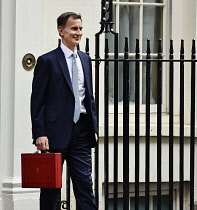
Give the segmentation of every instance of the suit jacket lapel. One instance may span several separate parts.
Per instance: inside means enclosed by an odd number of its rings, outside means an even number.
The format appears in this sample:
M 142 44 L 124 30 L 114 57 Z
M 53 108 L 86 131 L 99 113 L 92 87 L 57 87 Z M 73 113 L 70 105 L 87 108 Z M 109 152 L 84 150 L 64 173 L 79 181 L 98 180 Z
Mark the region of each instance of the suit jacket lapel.
M 88 84 L 89 78 L 89 67 L 87 59 L 84 57 L 83 53 L 82 53 L 79 51 L 77 52 L 80 58 L 82 64 L 84 75 L 84 81 L 85 79 L 84 83 L 86 84 L 86 88 L 90 89 L 89 88 L 89 82 Z
M 72 92 L 73 92 L 73 90 L 70 76 L 66 60 L 63 52 L 60 47 L 58 47 L 55 52 L 56 52 L 57 56 L 58 54 L 57 59 L 61 67 L 61 69 L 66 80 Z

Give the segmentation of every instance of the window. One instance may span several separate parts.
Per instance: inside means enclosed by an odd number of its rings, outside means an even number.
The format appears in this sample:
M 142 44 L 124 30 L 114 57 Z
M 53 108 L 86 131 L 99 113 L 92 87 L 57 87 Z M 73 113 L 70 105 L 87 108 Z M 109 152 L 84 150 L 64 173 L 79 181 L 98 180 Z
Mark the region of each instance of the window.
M 167 195 L 162 195 L 161 198 L 161 210 L 168 210 L 169 208 L 169 196 Z M 150 204 L 149 206 L 150 210 L 157 210 L 157 196 L 150 196 Z M 142 196 L 140 197 L 139 198 L 139 210 L 144 210 L 145 208 L 145 198 L 146 197 Z M 130 199 L 130 210 L 135 210 L 135 199 L 136 198 L 132 197 Z M 118 200 L 118 210 L 123 210 L 123 200 L 124 199 L 120 198 Z M 113 199 L 109 199 L 109 210 L 113 210 L 114 209 L 113 206 Z
M 136 39 L 139 39 L 140 43 L 140 58 L 143 59 L 146 57 L 146 53 L 147 39 L 151 40 L 150 41 L 151 53 L 151 58 L 156 58 L 157 54 L 158 40 L 161 39 L 163 47 L 163 56 L 165 56 L 165 51 L 164 43 L 167 38 L 163 36 L 164 34 L 164 27 L 165 29 L 165 35 L 167 30 L 166 27 L 166 21 L 167 17 L 165 8 L 167 4 L 167 0 L 117 0 L 113 2 L 114 9 L 115 31 L 119 33 L 119 58 L 123 58 L 124 54 L 124 41 L 127 36 L 129 40 L 129 58 L 134 59 L 135 51 Z M 157 104 L 157 64 L 153 62 L 151 65 L 151 89 L 150 104 Z M 145 104 L 146 98 L 146 67 L 145 63 L 141 63 L 140 70 L 141 68 L 140 77 L 140 89 L 141 105 Z M 135 104 L 135 66 L 134 62 L 130 62 L 130 104 Z M 119 65 L 119 103 L 121 104 L 123 100 L 123 66 L 121 62 Z M 113 90 L 113 65 L 111 65 L 110 68 L 109 95 L 109 103 L 113 105 L 113 99 L 114 95 Z M 109 39 L 110 51 L 110 55 L 112 58 L 114 54 L 113 49 L 113 39 L 111 34 L 106 35 Z

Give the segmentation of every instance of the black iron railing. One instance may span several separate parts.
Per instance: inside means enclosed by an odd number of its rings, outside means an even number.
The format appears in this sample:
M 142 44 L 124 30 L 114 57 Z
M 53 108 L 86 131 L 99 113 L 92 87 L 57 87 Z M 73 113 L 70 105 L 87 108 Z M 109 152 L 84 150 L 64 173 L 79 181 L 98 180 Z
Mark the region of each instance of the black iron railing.
M 129 186 L 129 166 L 130 162 L 129 151 L 130 138 L 129 133 L 129 109 L 130 105 L 129 98 L 130 93 L 129 84 L 130 63 L 135 63 L 135 210 L 139 209 L 139 203 L 140 149 L 140 75 L 140 63 L 146 63 L 146 110 L 145 114 L 146 124 L 145 145 L 146 143 L 145 178 L 145 209 L 149 209 L 150 187 L 150 147 L 151 141 L 150 126 L 151 114 L 150 110 L 151 106 L 150 101 L 150 83 L 151 79 L 150 74 L 151 64 L 157 62 L 157 151 L 157 209 L 161 209 L 162 174 L 162 99 L 163 92 L 162 87 L 163 63 L 167 63 L 169 68 L 165 69 L 169 74 L 169 161 L 169 210 L 173 209 L 173 205 L 174 165 L 173 159 L 174 153 L 174 91 L 174 64 L 179 62 L 180 82 L 179 94 L 180 98 L 179 107 L 180 105 L 179 123 L 180 133 L 179 137 L 180 141 L 179 164 L 179 186 L 180 196 L 179 204 L 180 210 L 184 210 L 184 149 L 185 145 L 184 126 L 184 102 L 184 86 L 185 82 L 184 73 L 184 63 L 191 63 L 191 70 L 191 85 L 190 92 L 191 96 L 190 121 L 190 182 L 190 209 L 194 209 L 194 199 L 195 143 L 195 107 L 196 103 L 195 82 L 196 67 L 195 42 L 193 39 L 191 60 L 184 60 L 184 43 L 182 39 L 181 44 L 180 59 L 173 59 L 173 40 L 170 41 L 170 50 L 169 59 L 162 59 L 161 40 L 159 40 L 158 49 L 158 54 L 157 58 L 151 59 L 149 39 L 147 42 L 147 52 L 146 59 L 140 59 L 139 40 L 136 40 L 136 50 L 135 59 L 129 59 L 128 40 L 126 37 L 125 42 L 125 47 L 124 58 L 109 58 L 109 50 L 108 39 L 105 40 L 105 51 L 103 60 L 98 53 L 97 58 L 91 60 L 95 63 L 96 98 L 97 108 L 99 110 L 99 91 L 100 87 L 99 80 L 100 65 L 104 61 L 104 87 L 105 91 L 104 100 L 104 182 L 104 192 L 105 194 L 104 209 L 109 210 L 109 105 L 109 79 L 111 75 L 109 73 L 110 64 L 114 63 L 114 78 L 114 90 L 117 91 L 114 95 L 114 114 L 114 135 L 113 139 L 114 148 L 113 191 L 113 210 L 117 209 L 118 203 L 118 161 L 120 157 L 118 157 L 119 144 L 118 143 L 118 123 L 119 119 L 118 115 L 118 82 L 118 70 L 119 62 L 123 67 L 123 153 L 123 210 L 129 210 L 130 191 Z M 95 183 L 95 192 L 97 203 L 99 203 L 99 175 L 99 152 L 98 147 L 95 150 L 95 169 L 94 173 Z M 67 202 L 63 202 L 63 209 L 70 209 L 70 180 L 67 175 Z M 88 39 L 86 48 L 89 52 Z
M 180 55 L 180 59 L 174 59 L 173 39 L 170 42 L 169 59 L 163 59 L 162 44 L 161 40 L 158 41 L 158 48 L 157 57 L 151 57 L 150 41 L 147 40 L 146 58 L 142 58 L 139 46 L 139 40 L 136 39 L 135 58 L 131 59 L 129 55 L 128 38 L 125 38 L 124 57 L 119 57 L 118 44 L 118 34 L 113 31 L 112 0 L 102 0 L 101 6 L 101 29 L 95 36 L 95 58 L 92 59 L 95 75 L 95 98 L 98 115 L 104 114 L 104 117 L 104 198 L 103 204 L 99 209 L 109 210 L 109 151 L 109 78 L 113 76 L 113 151 L 113 210 L 118 210 L 119 177 L 118 176 L 119 166 L 118 164 L 120 157 L 123 162 L 122 183 L 123 201 L 122 210 L 130 210 L 130 154 L 129 150 L 130 142 L 129 126 L 130 114 L 130 74 L 131 64 L 134 63 L 131 68 L 135 68 L 135 102 L 134 106 L 135 132 L 135 167 L 131 170 L 135 170 L 135 181 L 134 185 L 135 203 L 135 210 L 139 210 L 140 196 L 140 151 L 141 137 L 140 130 L 141 124 L 140 120 L 141 112 L 141 92 L 140 85 L 141 81 L 142 63 L 145 64 L 146 77 L 145 124 L 145 178 L 144 182 L 145 200 L 145 209 L 149 210 L 150 200 L 150 160 L 151 130 L 151 104 L 150 100 L 151 84 L 151 66 L 156 63 L 157 77 L 157 131 L 156 135 L 157 141 L 157 189 L 157 209 L 161 210 L 162 202 L 162 149 L 163 145 L 162 138 L 162 109 L 163 103 L 168 103 L 169 110 L 168 114 L 169 118 L 169 133 L 168 137 L 169 153 L 169 163 L 168 198 L 168 202 L 169 210 L 173 210 L 174 198 L 173 192 L 174 190 L 174 140 L 174 102 L 175 94 L 179 96 L 179 148 L 179 209 L 184 210 L 184 190 L 185 184 L 184 174 L 185 168 L 184 164 L 185 138 L 184 130 L 185 128 L 185 104 L 185 72 L 184 63 L 190 63 L 190 69 L 187 68 L 187 73 L 191 72 L 190 87 L 189 91 L 191 95 L 190 108 L 190 146 L 190 206 L 190 210 L 194 210 L 194 188 L 195 166 L 195 118 L 196 94 L 195 90 L 196 82 L 196 57 L 195 40 L 192 41 L 191 59 L 185 59 L 184 50 L 184 41 L 181 39 Z M 123 79 L 123 86 L 122 90 L 123 94 L 123 148 L 122 157 L 118 156 L 119 152 L 119 142 L 118 123 L 120 119 L 119 112 L 119 94 L 120 88 L 119 79 Z M 94 178 L 94 188 L 96 201 L 99 205 L 99 182 L 99 156 L 103 154 L 99 153 L 99 143 L 95 149 Z M 169 90 L 168 95 L 169 97 L 167 101 L 163 101 L 164 90 L 163 89 L 163 74 L 164 70 L 169 76 L 167 82 L 168 88 L 164 91 Z M 109 42 L 107 38 L 104 43 L 100 43 L 100 36 L 104 33 L 108 33 L 112 34 L 114 41 L 114 46 L 109 46 Z M 64 201 L 63 209 L 70 209 L 70 180 L 68 174 L 67 179 L 67 202 Z M 179 91 L 175 90 L 174 82 L 176 78 L 174 76 L 175 63 L 179 63 Z M 100 111 L 99 103 L 101 95 L 100 92 L 101 82 L 104 87 L 104 110 Z M 86 53 L 89 54 L 89 40 L 86 38 Z M 101 57 L 100 44 L 105 45 L 104 51 Z M 104 84 L 100 79 L 100 72 L 104 72 Z M 120 78 L 120 65 L 123 72 L 123 78 Z M 109 56 L 110 49 L 114 49 L 113 56 Z
M 195 148 L 195 81 L 196 62 L 197 62 L 195 54 L 195 41 L 193 39 L 191 60 L 184 60 L 184 42 L 182 39 L 181 42 L 180 59 L 173 59 L 173 40 L 170 41 L 170 50 L 169 59 L 162 59 L 161 39 L 159 40 L 158 49 L 158 54 L 157 58 L 151 59 L 150 52 L 150 43 L 147 39 L 147 54 L 146 59 L 140 59 L 139 44 L 139 40 L 136 41 L 136 52 L 135 59 L 129 59 L 128 54 L 128 40 L 126 37 L 125 42 L 125 46 L 124 59 L 113 59 L 108 57 L 108 39 L 105 40 L 105 52 L 104 59 L 93 59 L 93 62 L 98 62 L 98 66 L 102 62 L 104 62 L 104 72 L 105 76 L 104 84 L 105 88 L 104 122 L 105 130 L 104 134 L 105 178 L 105 209 L 108 209 L 109 177 L 109 145 L 109 90 L 109 69 L 110 63 L 122 63 L 123 67 L 123 149 L 123 209 L 125 210 L 129 209 L 129 94 L 129 63 L 135 62 L 135 144 L 135 210 L 139 209 L 139 165 L 140 155 L 139 155 L 140 139 L 140 63 L 145 61 L 146 65 L 146 132 L 145 137 L 146 141 L 145 186 L 145 208 L 149 210 L 150 186 L 150 124 L 151 115 L 150 108 L 150 80 L 151 82 L 150 74 L 151 64 L 156 61 L 157 65 L 157 209 L 161 209 L 162 174 L 162 120 L 162 98 L 163 92 L 162 87 L 163 63 L 169 64 L 169 68 L 165 69 L 169 74 L 169 156 L 169 209 L 173 209 L 173 181 L 174 172 L 173 174 L 174 134 L 174 63 L 180 63 L 180 88 L 179 92 L 180 100 L 179 104 L 180 108 L 180 118 L 179 123 L 180 131 L 179 140 L 180 138 L 179 166 L 179 182 L 180 198 L 179 203 L 180 209 L 184 209 L 184 152 L 185 142 L 184 129 L 185 125 L 184 116 L 184 99 L 184 86 L 185 82 L 184 73 L 184 63 L 191 63 L 191 107 L 190 112 L 191 117 L 190 154 L 190 209 L 194 209 L 194 170 Z M 118 122 L 114 115 L 114 128 L 114 155 L 114 205 L 113 209 L 117 209 L 117 190 L 118 178 L 117 174 L 118 168 L 118 144 L 116 139 L 118 136 L 117 130 Z M 114 107 L 118 107 L 118 101 L 114 100 Z M 115 87 L 116 91 L 119 84 L 114 82 Z M 96 80 L 100 80 L 96 76 Z M 118 109 L 114 110 L 114 114 Z M 118 66 L 117 64 L 113 66 Z

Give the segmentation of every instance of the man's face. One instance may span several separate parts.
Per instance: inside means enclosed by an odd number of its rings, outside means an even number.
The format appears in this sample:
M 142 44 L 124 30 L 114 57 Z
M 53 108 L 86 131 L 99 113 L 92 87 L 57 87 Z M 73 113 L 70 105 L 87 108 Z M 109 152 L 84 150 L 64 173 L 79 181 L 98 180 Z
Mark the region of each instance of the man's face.
M 58 29 L 59 33 L 62 38 L 62 42 L 70 49 L 73 51 L 75 50 L 76 45 L 78 45 L 79 44 L 83 33 L 82 32 L 82 21 L 79 19 L 74 19 L 73 17 L 69 17 L 66 24 L 64 28 L 60 26 Z

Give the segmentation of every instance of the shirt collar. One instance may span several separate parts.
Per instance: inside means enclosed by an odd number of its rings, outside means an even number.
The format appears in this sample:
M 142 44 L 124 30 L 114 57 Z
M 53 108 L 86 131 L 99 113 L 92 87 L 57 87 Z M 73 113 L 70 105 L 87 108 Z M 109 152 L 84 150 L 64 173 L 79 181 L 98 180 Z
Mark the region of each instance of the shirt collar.
M 66 59 L 67 58 L 71 57 L 72 53 L 73 55 L 73 51 L 71 50 L 61 42 L 61 45 L 60 46 L 62 50 L 65 55 Z M 78 57 L 77 50 L 77 48 L 74 52 L 74 54 L 75 52 Z

